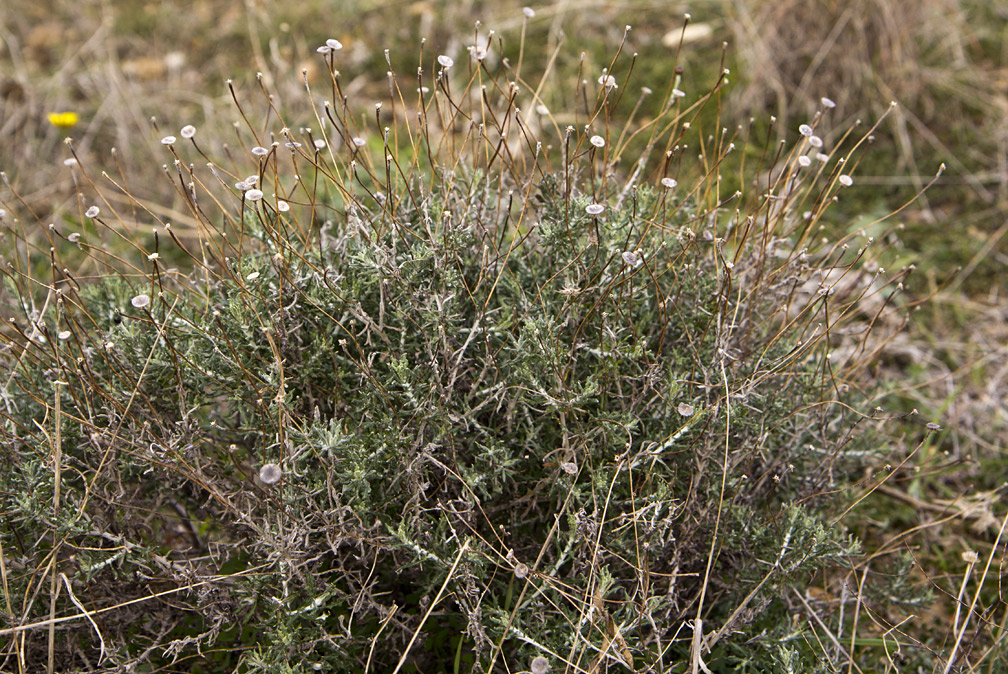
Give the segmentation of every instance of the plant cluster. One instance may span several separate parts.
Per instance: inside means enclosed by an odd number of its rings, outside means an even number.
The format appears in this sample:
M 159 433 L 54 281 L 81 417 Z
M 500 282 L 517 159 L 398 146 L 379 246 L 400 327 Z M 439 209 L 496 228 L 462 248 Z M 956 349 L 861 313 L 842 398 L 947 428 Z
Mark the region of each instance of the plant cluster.
M 4 326 L 0 498 L 7 660 L 71 671 L 190 669 L 194 671 L 801 671 L 856 657 L 844 644 L 819 641 L 815 619 L 844 625 L 837 601 L 860 547 L 840 518 L 847 490 L 873 465 L 878 439 L 863 433 L 857 374 L 872 355 L 871 326 L 898 302 L 902 278 L 870 265 L 872 237 L 822 241 L 819 219 L 847 185 L 864 137 L 846 134 L 826 153 L 817 128 L 829 123 L 829 99 L 789 150 L 739 130 L 703 129 L 701 112 L 718 103 L 725 76 L 699 97 L 669 80 L 656 108 L 637 102 L 624 127 L 609 124 L 630 85 L 634 59 L 619 52 L 606 70 L 579 77 L 565 113 L 548 109 L 512 49 L 492 35 L 462 59 L 421 53 L 416 79 L 389 72 L 389 98 L 369 106 L 345 96 L 338 40 L 319 47 L 330 84 L 324 97 L 309 88 L 313 120 L 290 120 L 268 92 L 251 103 L 233 91 L 244 125 L 222 161 L 192 125 L 162 139 L 179 202 L 175 226 L 130 192 L 126 182 L 69 161 L 82 190 L 80 219 L 34 230 L 11 207 L 3 216 L 8 245 L 3 275 L 11 320 Z M 741 176 L 749 191 L 722 195 L 719 166 L 738 144 L 761 158 Z M 921 598 L 902 589 L 906 572 L 860 582 L 878 595 L 879 615 Z

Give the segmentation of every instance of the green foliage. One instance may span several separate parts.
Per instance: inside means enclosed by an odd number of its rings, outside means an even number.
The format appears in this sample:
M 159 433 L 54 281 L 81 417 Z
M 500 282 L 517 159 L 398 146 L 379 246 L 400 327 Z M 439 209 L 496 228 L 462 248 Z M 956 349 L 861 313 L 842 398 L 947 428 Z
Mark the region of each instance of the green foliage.
M 454 145 L 451 123 L 415 174 L 385 177 L 355 148 L 339 158 L 291 150 L 328 181 L 322 199 L 284 211 L 278 203 L 241 201 L 226 227 L 236 228 L 240 245 L 211 226 L 188 275 L 154 269 L 137 278 L 109 273 L 92 284 L 60 283 L 55 315 L 33 317 L 43 336 L 18 333 L 9 339 L 2 446 L 14 469 L 1 476 L 4 549 L 40 557 L 11 578 L 12 596 L 25 596 L 47 573 L 39 552 L 24 541 L 56 541 L 60 569 L 76 566 L 73 585 L 88 584 L 96 604 L 138 600 L 104 615 L 102 629 L 115 665 L 166 666 L 216 646 L 228 654 L 201 660 L 202 671 L 440 671 L 525 669 L 536 655 L 591 671 L 602 668 L 680 672 L 700 654 L 712 671 L 811 671 L 819 657 L 808 641 L 792 643 L 796 592 L 847 571 L 859 543 L 826 513 L 872 449 L 858 444 L 825 356 L 836 317 L 855 313 L 858 299 L 806 291 L 831 251 L 808 251 L 803 201 L 827 202 L 831 186 L 803 191 L 787 209 L 757 199 L 752 215 L 733 214 L 707 202 L 709 183 L 688 190 L 661 184 L 666 167 L 619 184 L 590 153 L 575 154 L 558 172 Z M 696 616 L 719 632 L 702 655 L 681 634 Z M 54 423 L 61 423 L 61 509 L 52 516 Z M 259 168 L 278 190 L 286 177 L 275 154 Z M 24 622 L 46 619 L 41 602 L 23 607 Z M 318 220 L 318 212 L 338 212 L 335 222 Z

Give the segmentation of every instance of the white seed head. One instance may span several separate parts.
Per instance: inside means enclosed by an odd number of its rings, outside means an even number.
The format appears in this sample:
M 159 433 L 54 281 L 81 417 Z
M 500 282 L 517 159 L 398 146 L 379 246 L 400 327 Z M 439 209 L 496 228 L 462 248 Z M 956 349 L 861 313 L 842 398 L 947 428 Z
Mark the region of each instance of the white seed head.
M 606 142 L 602 136 L 598 135 L 593 135 L 589 140 L 592 145 L 596 147 L 601 148 L 605 146 Z
M 314 147 L 317 149 L 322 149 L 326 147 L 326 143 L 325 140 L 321 139 L 315 139 L 313 142 Z
M 802 155 L 798 157 L 798 164 L 802 167 L 809 167 L 811 164 L 811 159 L 806 155 Z
M 90 206 L 85 213 L 85 216 L 92 219 L 98 216 L 101 210 L 96 206 Z
M 678 184 L 676 180 L 670 177 L 665 177 L 661 179 L 661 184 L 665 187 L 670 189 L 675 188 Z
M 238 182 L 234 183 L 235 188 L 241 191 L 245 191 L 253 187 L 255 184 L 250 184 L 243 180 Z
M 258 156 L 263 156 L 267 155 L 270 151 L 266 148 L 261 146 L 256 146 L 251 149 L 251 154 Z
M 277 210 L 281 212 L 287 212 L 290 210 L 290 206 L 288 202 L 281 200 L 277 200 Z
M 841 174 L 838 179 L 841 185 L 848 187 L 854 183 L 852 179 L 849 175 Z
M 528 577 L 529 569 L 527 565 L 523 563 L 520 563 L 515 566 L 514 573 L 517 578 L 522 579 Z
M 258 272 L 251 272 L 246 276 L 246 280 L 251 281 L 253 281 L 260 277 L 260 273 Z
M 576 463 L 572 462 L 563 462 L 560 466 L 563 471 L 569 475 L 573 475 L 577 473 L 578 468 Z
M 962 560 L 968 564 L 977 564 L 979 560 L 979 556 L 977 552 L 972 550 L 966 550 L 961 555 Z
M 685 402 L 680 402 L 677 407 L 677 411 L 681 416 L 688 417 L 692 416 L 694 414 L 694 410 L 693 406 Z
M 71 334 L 71 332 L 67 330 L 65 330 L 57 333 L 57 338 L 60 340 L 66 340 L 70 338 Z
M 243 182 L 250 186 L 255 186 L 259 181 L 259 175 L 250 175 L 245 178 Z
M 80 239 L 81 234 L 77 232 L 75 232 L 68 235 L 68 240 L 73 243 L 78 243 Z
M 454 60 L 450 57 L 443 54 L 438 56 L 437 60 L 440 65 L 446 69 L 451 68 L 454 64 Z
M 535 10 L 530 7 L 526 6 L 527 7 L 523 7 L 522 11 L 525 18 L 529 19 L 533 18 L 536 14 Z
M 257 201 L 263 198 L 263 193 L 261 190 L 252 188 L 246 191 L 245 194 L 245 198 L 250 201 Z
M 150 297 L 145 294 L 141 294 L 136 296 L 131 299 L 131 305 L 135 308 L 144 308 L 150 304 Z
M 672 96 L 675 98 L 682 98 L 686 96 L 685 92 L 675 87 L 672 91 Z
M 813 135 L 813 131 L 812 127 L 807 124 L 802 124 L 799 128 L 800 134 L 805 137 L 809 137 Z
M 267 463 L 260 468 L 259 477 L 262 482 L 267 485 L 273 485 L 280 481 L 282 474 L 282 469 L 277 463 Z
M 180 130 L 180 134 L 183 138 L 188 139 L 193 138 L 196 132 L 195 126 L 191 125 L 186 125 Z
M 327 54 L 331 52 L 331 49 L 327 46 L 326 45 L 322 45 L 322 46 L 317 47 L 316 51 L 320 54 Z
M 326 45 L 329 49 L 334 51 L 343 49 L 342 43 L 335 39 L 331 38 L 326 40 Z
M 71 167 L 77 165 L 77 159 L 73 157 L 72 157 L 65 159 L 63 162 L 64 166 Z
M 814 135 L 809 137 L 809 144 L 813 147 L 817 149 L 823 147 L 823 140 L 818 136 Z
M 366 144 L 366 140 L 364 138 L 360 137 L 354 137 L 352 140 L 353 144 L 358 147 L 362 147 Z
M 831 99 L 827 97 L 821 97 L 821 104 L 826 108 L 832 109 L 836 107 L 836 103 Z
M 168 136 L 163 137 L 160 142 L 165 145 L 172 145 L 177 141 L 176 137 L 171 135 L 166 135 Z
M 621 256 L 624 263 L 631 267 L 637 267 L 641 262 L 640 258 L 635 252 L 629 251 L 624 251 Z
M 605 209 L 605 205 L 594 203 L 587 206 L 585 210 L 588 214 L 592 215 L 596 215 L 601 214 Z
M 542 656 L 537 656 L 531 661 L 530 668 L 532 674 L 547 674 L 550 668 L 548 660 Z
M 598 83 L 602 85 L 608 89 L 614 89 L 618 87 L 616 80 L 613 76 L 604 73 L 603 75 L 598 78 Z
M 824 163 L 829 161 L 829 155 L 821 152 L 820 152 L 816 154 L 816 159 L 819 161 Z

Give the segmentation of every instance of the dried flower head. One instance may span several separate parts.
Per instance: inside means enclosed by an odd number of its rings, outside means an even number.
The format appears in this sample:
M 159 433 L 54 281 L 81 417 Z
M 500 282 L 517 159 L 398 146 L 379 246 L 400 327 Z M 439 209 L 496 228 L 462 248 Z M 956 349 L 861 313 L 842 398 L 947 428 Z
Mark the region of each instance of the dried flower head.
M 685 402 L 680 402 L 677 407 L 677 411 L 681 416 L 688 417 L 692 416 L 694 414 L 694 410 L 693 406 Z
M 848 187 L 853 184 L 853 179 L 849 175 L 843 174 L 838 177 L 838 180 L 842 186 Z
M 525 6 L 527 7 L 523 7 L 522 11 L 525 18 L 530 19 L 534 17 L 537 13 L 531 7 Z
M 438 56 L 437 61 L 442 67 L 446 69 L 451 68 L 454 64 L 453 58 L 443 54 Z
M 550 668 L 548 660 L 542 656 L 536 656 L 532 661 L 530 667 L 532 674 L 547 674 Z
M 343 49 L 342 43 L 335 39 L 331 38 L 326 40 L 326 45 L 329 49 L 334 51 Z
M 256 146 L 251 149 L 251 153 L 256 156 L 264 156 L 269 153 L 269 149 L 261 146 Z
M 71 167 L 77 165 L 78 163 L 77 159 L 73 157 L 72 157 L 65 159 L 63 162 L 64 166 Z
M 675 188 L 678 184 L 676 180 L 670 177 L 665 177 L 661 179 L 661 184 L 665 187 L 670 189 Z
M 687 95 L 686 94 L 685 92 L 677 88 L 673 88 L 672 93 L 673 98 L 683 98 Z
M 517 578 L 522 579 L 526 578 L 529 572 L 529 568 L 526 564 L 522 563 L 518 563 L 514 569 L 514 573 Z
M 573 462 L 563 462 L 560 466 L 563 471 L 569 475 L 574 475 L 578 472 L 577 464 Z
M 598 83 L 602 85 L 607 89 L 612 89 L 619 88 L 614 77 L 605 73 L 598 78 Z
M 150 297 L 144 293 L 139 295 L 135 296 L 131 299 L 131 305 L 135 308 L 144 308 L 150 304 Z
M 817 149 L 823 147 L 823 142 L 819 136 L 813 135 L 808 139 L 811 146 Z
M 163 137 L 160 142 L 165 145 L 172 145 L 177 141 L 176 137 L 171 135 L 166 135 L 168 136 Z
M 290 210 L 290 206 L 288 202 L 281 200 L 277 200 L 277 210 L 281 212 L 287 212 Z
M 605 139 L 599 135 L 593 135 L 588 141 L 594 146 L 600 148 L 604 147 L 606 143 Z
M 811 164 L 811 159 L 806 155 L 802 155 L 798 157 L 798 164 L 802 167 L 809 167 Z
M 598 215 L 605 211 L 605 206 L 597 203 L 593 203 L 588 205 L 585 210 L 590 215 Z
M 100 209 L 96 206 L 90 206 L 85 213 L 85 216 L 92 219 L 97 217 L 100 213 Z
M 253 188 L 248 190 L 244 194 L 245 198 L 250 201 L 257 201 L 261 200 L 263 196 L 263 192 L 261 190 Z
M 62 330 L 64 331 L 59 331 L 57 334 L 57 338 L 60 340 L 66 340 L 70 338 L 71 334 L 71 332 L 67 330 Z
M 827 97 L 821 97 L 821 104 L 826 108 L 831 109 L 836 107 L 836 103 L 831 99 Z
M 642 262 L 641 258 L 636 252 L 630 251 L 624 251 L 621 256 L 624 263 L 633 268 L 639 266 Z
M 259 475 L 260 480 L 266 485 L 273 485 L 280 481 L 282 474 L 282 469 L 277 463 L 267 463 L 260 468 Z
M 354 137 L 352 140 L 353 144 L 358 147 L 362 147 L 366 144 L 366 140 L 364 138 L 360 137 Z
M 71 243 L 78 243 L 80 239 L 81 234 L 78 232 L 74 232 L 69 234 L 67 238 Z
M 189 139 L 193 138 L 196 132 L 195 126 L 191 125 L 187 125 L 182 127 L 180 131 L 180 135 L 185 139 Z
M 812 127 L 807 124 L 802 124 L 799 128 L 800 134 L 805 137 L 809 137 L 813 135 L 813 131 Z

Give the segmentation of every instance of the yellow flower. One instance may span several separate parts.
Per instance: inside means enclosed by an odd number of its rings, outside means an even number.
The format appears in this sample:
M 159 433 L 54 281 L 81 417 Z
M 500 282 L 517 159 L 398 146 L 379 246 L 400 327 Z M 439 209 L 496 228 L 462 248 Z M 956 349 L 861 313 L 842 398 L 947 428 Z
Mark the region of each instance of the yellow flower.
M 69 128 L 75 126 L 79 119 L 77 113 L 73 112 L 54 112 L 47 115 L 49 123 L 56 127 L 63 129 Z

